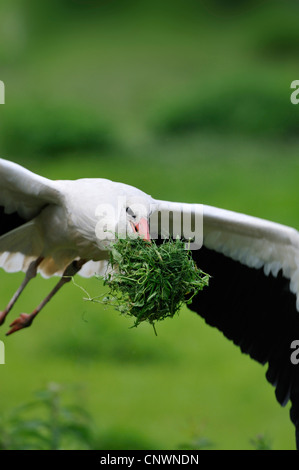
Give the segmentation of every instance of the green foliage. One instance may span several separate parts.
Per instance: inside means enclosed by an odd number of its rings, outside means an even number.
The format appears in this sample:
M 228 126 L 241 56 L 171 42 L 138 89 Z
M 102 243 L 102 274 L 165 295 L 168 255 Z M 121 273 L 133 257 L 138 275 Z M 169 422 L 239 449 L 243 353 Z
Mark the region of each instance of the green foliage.
M 90 418 L 82 407 L 73 405 L 63 406 L 61 402 L 61 394 L 63 387 L 55 383 L 50 383 L 46 389 L 36 392 L 34 401 L 16 408 L 9 414 L 1 418 L 0 425 L 0 450 L 51 450 L 85 448 L 90 448 L 92 437 L 91 431 L 92 427 Z
M 152 442 L 141 434 L 127 426 L 123 428 L 113 428 L 103 429 L 101 425 L 96 426 L 93 420 L 82 404 L 73 403 L 64 405 L 66 391 L 70 388 L 51 381 L 46 388 L 35 393 L 35 400 L 29 403 L 22 404 L 9 412 L 3 413 L 0 418 L 0 450 L 74 450 L 78 449 L 91 450 L 121 450 L 156 449 L 160 448 L 157 442 Z M 201 433 L 193 433 L 191 438 L 174 447 L 180 450 L 201 450 L 215 448 L 215 444 Z M 258 435 L 250 441 L 255 450 L 271 450 L 271 445 L 269 439 L 263 435 Z
M 101 425 L 96 427 L 90 415 L 81 404 L 74 403 L 66 405 L 62 404 L 67 387 L 53 382 L 48 384 L 46 388 L 35 393 L 35 400 L 29 403 L 21 405 L 0 417 L 0 450 L 75 450 L 81 449 L 85 450 L 126 449 L 149 449 L 155 447 L 153 443 L 129 428 L 123 429 L 101 429 Z
M 288 89 L 275 88 L 270 84 L 243 82 L 241 78 L 239 83 L 233 83 L 211 89 L 209 86 L 199 93 L 195 93 L 191 96 L 176 99 L 162 106 L 155 119 L 155 128 L 158 134 L 163 135 L 183 134 L 194 131 L 200 135 L 209 132 L 227 133 L 245 135 L 253 137 L 268 137 L 283 138 L 291 136 L 298 137 L 299 123 L 299 114 L 295 106 L 291 106 L 287 95 Z
M 35 155 L 56 156 L 65 153 L 92 152 L 101 151 L 111 146 L 113 141 L 112 135 L 97 114 L 92 112 L 90 109 L 74 105 L 59 105 L 40 103 L 24 103 L 22 104 L 10 107 L 5 120 L 2 125 L 0 131 L 0 142 L 2 150 L 8 155 L 26 154 Z
M 205 437 L 201 436 L 195 436 L 189 441 L 187 441 L 179 445 L 178 448 L 180 450 L 202 450 L 211 448 L 215 447 L 215 445 L 212 441 Z
M 104 280 L 104 285 L 108 286 L 110 290 L 104 301 L 108 303 L 113 302 L 117 310 L 126 315 L 135 317 L 134 327 L 144 321 L 148 321 L 152 326 L 156 322 L 175 315 L 183 305 L 191 303 L 193 297 L 209 283 L 209 275 L 200 270 L 196 265 L 189 250 L 186 249 L 186 243 L 180 240 L 166 240 L 159 246 L 153 239 L 150 243 L 138 237 L 134 238 L 119 239 L 112 244 L 109 265 L 115 272 L 107 274 Z
M 250 441 L 255 450 L 272 450 L 272 445 L 270 439 L 266 436 L 262 434 L 261 434 L 259 435 L 258 435 Z

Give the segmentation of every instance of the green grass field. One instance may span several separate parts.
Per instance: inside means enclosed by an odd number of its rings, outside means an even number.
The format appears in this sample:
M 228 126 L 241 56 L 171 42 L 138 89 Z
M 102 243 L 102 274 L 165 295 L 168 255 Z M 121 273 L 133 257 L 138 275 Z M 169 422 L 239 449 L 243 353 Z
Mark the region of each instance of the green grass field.
M 299 228 L 298 195 L 299 166 L 297 128 L 299 109 L 289 103 L 290 82 L 298 77 L 296 31 L 287 25 L 292 13 L 275 1 L 270 12 L 265 3 L 235 13 L 198 7 L 190 1 L 190 8 L 153 5 L 141 8 L 135 6 L 99 9 L 95 15 L 77 10 L 68 15 L 68 1 L 55 23 L 49 13 L 39 11 L 37 3 L 24 15 L 22 2 L 3 2 L 2 12 L 15 25 L 6 34 L 6 47 L 0 45 L 0 58 L 3 64 L 0 79 L 6 83 L 6 105 L 1 107 L 0 152 L 2 157 L 15 161 L 44 176 L 55 179 L 89 177 L 102 177 L 135 185 L 158 199 L 209 204 L 269 219 Z M 35 392 L 53 382 L 75 388 L 62 394 L 61 399 L 67 403 L 75 402 L 91 416 L 96 439 L 92 446 L 101 449 L 162 449 L 195 448 L 207 439 L 215 449 L 254 449 L 251 440 L 263 434 L 273 449 L 295 449 L 294 428 L 289 419 L 289 404 L 284 410 L 276 402 L 273 389 L 265 380 L 265 369 L 244 355 L 217 330 L 207 326 L 201 318 L 184 308 L 178 316 L 157 324 L 157 338 L 149 324 L 130 329 L 133 322 L 110 309 L 84 301 L 82 291 L 71 282 L 52 300 L 30 328 L 6 338 L 8 323 L 1 327 L 0 339 L 6 344 L 6 364 L 0 366 L 1 393 L 0 414 L 4 416 L 16 407 L 32 401 Z M 9 316 L 13 320 L 22 311 L 29 313 L 50 290 L 57 279 L 46 280 L 38 277 L 26 290 Z M 6 274 L 1 271 L 0 297 L 3 307 L 23 277 L 22 273 Z M 103 287 L 97 279 L 86 280 L 77 276 L 76 281 L 93 295 L 101 294 Z M 227 95 L 236 89 L 239 95 L 232 111 Z M 243 105 L 240 83 L 245 82 L 249 97 Z M 275 25 L 279 19 L 285 39 L 277 38 Z M 214 87 L 219 98 L 212 100 Z M 31 441 L 28 433 L 23 445 Z

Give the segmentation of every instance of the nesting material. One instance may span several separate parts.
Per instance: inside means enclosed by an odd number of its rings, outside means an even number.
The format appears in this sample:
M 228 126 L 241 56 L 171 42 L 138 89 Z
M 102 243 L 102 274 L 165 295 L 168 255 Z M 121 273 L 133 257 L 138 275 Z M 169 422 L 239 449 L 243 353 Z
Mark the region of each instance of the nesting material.
M 174 316 L 180 309 L 182 305 L 191 303 L 193 297 L 206 286 L 208 286 L 210 276 L 199 269 L 193 260 L 190 250 L 186 249 L 186 243 L 178 239 L 165 241 L 158 246 L 154 240 L 149 242 L 139 238 L 118 239 L 112 246 L 109 263 L 109 271 L 104 280 L 104 285 L 108 286 L 110 290 L 105 299 L 105 303 L 112 303 L 117 310 L 127 316 L 135 317 L 134 326 L 138 326 L 142 322 L 146 321 L 154 326 L 155 322 Z

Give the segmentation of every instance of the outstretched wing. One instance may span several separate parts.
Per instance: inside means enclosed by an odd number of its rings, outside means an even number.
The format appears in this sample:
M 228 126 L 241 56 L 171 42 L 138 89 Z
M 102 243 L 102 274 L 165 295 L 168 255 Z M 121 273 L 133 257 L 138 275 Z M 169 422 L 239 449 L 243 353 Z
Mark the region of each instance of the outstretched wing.
M 199 268 L 211 275 L 210 285 L 197 296 L 189 307 L 204 318 L 206 323 L 219 329 L 229 339 L 239 346 L 241 351 L 262 364 L 268 364 L 266 378 L 275 388 L 276 398 L 281 405 L 285 405 L 290 398 L 292 405 L 290 413 L 292 421 L 296 427 L 297 447 L 299 447 L 299 366 L 292 364 L 290 357 L 292 352 L 291 343 L 299 338 L 299 234 L 295 229 L 257 218 L 208 206 L 200 206 L 192 205 L 192 210 L 202 215 L 203 243 L 202 248 L 193 250 L 192 254 Z M 164 213 L 171 212 L 173 216 L 191 207 L 157 200 L 157 208 L 162 214 L 161 220 L 168 221 Z M 162 226 L 158 228 L 160 233 L 169 229 Z M 179 234 L 174 231 L 173 235 L 182 235 L 183 231 Z
M 39 213 L 44 206 L 50 203 L 59 203 L 61 199 L 61 195 L 56 186 L 55 182 L 35 174 L 15 163 L 0 158 L 0 205 L 2 218 L 6 215 L 10 215 L 12 221 L 12 214 L 21 219 L 26 221 L 31 219 Z M 1 219 L 1 230 L 5 230 L 5 225 Z
M 34 217 L 38 215 L 45 206 L 52 203 L 59 204 L 63 197 L 55 183 L 55 182 L 35 174 L 15 163 L 0 158 L 0 266 L 9 271 L 17 271 L 23 269 L 30 262 L 30 257 L 24 255 L 37 256 L 42 242 L 36 232 L 35 226 L 33 221 Z

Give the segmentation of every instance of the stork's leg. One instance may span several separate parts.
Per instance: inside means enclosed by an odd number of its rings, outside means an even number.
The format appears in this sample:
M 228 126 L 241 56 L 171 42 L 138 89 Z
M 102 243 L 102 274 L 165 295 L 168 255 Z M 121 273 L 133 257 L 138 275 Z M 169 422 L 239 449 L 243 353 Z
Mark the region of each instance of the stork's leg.
M 58 291 L 64 284 L 68 283 L 71 279 L 81 268 L 85 264 L 86 260 L 74 260 L 71 264 L 67 266 L 61 278 L 57 284 L 39 305 L 31 314 L 22 313 L 19 317 L 10 324 L 11 329 L 5 335 L 9 335 L 19 330 L 30 326 L 37 315 L 42 309 L 51 299 Z
M 37 269 L 39 265 L 43 260 L 45 258 L 41 257 L 40 257 L 35 260 L 31 262 L 26 272 L 25 277 L 22 283 L 13 296 L 6 307 L 1 313 L 0 311 L 0 324 L 1 326 L 4 322 L 6 317 L 16 302 L 22 292 L 31 279 L 35 277 L 37 273 Z

